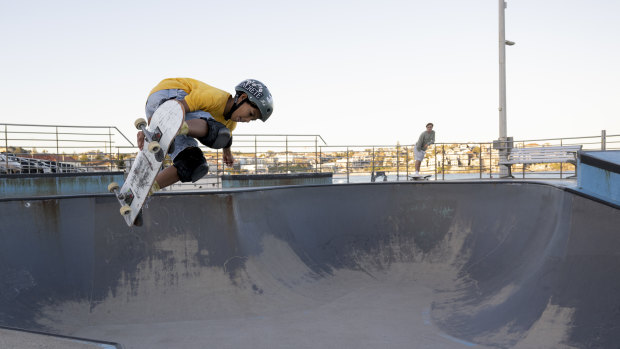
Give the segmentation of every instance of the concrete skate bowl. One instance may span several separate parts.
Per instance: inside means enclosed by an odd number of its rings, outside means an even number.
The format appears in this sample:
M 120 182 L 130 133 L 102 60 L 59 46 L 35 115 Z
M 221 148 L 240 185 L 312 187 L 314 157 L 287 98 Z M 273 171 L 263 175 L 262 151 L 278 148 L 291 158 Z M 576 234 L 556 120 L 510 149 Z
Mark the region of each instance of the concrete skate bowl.
M 119 343 L 126 348 L 525 348 L 612 348 L 620 343 L 620 209 L 551 185 L 527 182 L 464 182 L 456 183 L 383 183 L 273 188 L 211 193 L 179 193 L 155 195 L 148 203 L 142 228 L 127 228 L 118 213 L 119 205 L 112 195 L 0 200 L 0 325 Z

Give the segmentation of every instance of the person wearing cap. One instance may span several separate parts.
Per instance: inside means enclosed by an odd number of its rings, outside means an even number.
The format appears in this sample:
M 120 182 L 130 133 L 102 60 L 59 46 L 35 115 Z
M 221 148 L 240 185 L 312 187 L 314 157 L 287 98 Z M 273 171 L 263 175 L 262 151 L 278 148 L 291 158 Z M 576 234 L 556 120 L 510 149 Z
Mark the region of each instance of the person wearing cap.
M 179 181 L 184 182 L 194 182 L 206 175 L 208 171 L 206 160 L 198 145 L 197 141 L 208 147 L 215 149 L 223 149 L 223 160 L 226 165 L 232 166 L 234 159 L 231 149 L 233 140 L 232 133 L 238 122 L 247 122 L 258 120 L 266 121 L 271 115 L 273 111 L 273 99 L 267 87 L 258 80 L 247 79 L 235 86 L 236 96 L 197 80 L 189 78 L 169 78 L 163 80 L 151 90 L 145 106 L 146 115 L 149 121 L 156 109 L 167 100 L 174 99 L 180 102 L 185 112 L 185 120 L 189 130 L 187 135 L 177 135 L 174 140 L 174 147 L 170 156 L 174 164 L 166 168 L 157 175 L 150 194 Z M 144 145 L 144 134 L 139 130 L 138 135 L 138 146 L 141 150 Z

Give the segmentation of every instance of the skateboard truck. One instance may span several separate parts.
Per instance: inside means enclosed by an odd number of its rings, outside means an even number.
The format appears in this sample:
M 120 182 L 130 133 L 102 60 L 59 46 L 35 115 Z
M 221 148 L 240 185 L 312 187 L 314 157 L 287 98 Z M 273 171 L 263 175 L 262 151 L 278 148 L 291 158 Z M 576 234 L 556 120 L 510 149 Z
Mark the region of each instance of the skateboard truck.
M 145 136 L 145 138 L 148 142 L 148 149 L 152 154 L 158 153 L 161 149 L 159 141 L 163 135 L 161 131 L 158 126 L 155 131 L 151 132 L 146 128 L 147 124 L 146 120 L 143 118 L 138 118 L 134 123 L 135 127 L 143 132 Z
M 163 135 L 163 133 L 158 126 L 153 132 L 152 132 L 147 129 L 147 121 L 143 118 L 138 118 L 134 123 L 135 127 L 143 132 L 148 143 L 148 150 L 155 155 L 157 161 L 160 162 L 164 161 L 165 155 L 163 152 L 159 143 Z M 177 134 L 181 135 L 185 135 L 189 132 L 189 128 L 186 122 L 183 122 L 182 126 Z M 167 153 L 172 153 L 174 150 L 174 143 L 171 143 Z
M 131 210 L 130 206 L 135 196 L 131 189 L 124 193 L 120 192 L 119 185 L 115 182 L 113 182 L 108 185 L 108 191 L 114 193 L 116 197 L 121 204 L 120 214 L 124 216 L 130 214 Z

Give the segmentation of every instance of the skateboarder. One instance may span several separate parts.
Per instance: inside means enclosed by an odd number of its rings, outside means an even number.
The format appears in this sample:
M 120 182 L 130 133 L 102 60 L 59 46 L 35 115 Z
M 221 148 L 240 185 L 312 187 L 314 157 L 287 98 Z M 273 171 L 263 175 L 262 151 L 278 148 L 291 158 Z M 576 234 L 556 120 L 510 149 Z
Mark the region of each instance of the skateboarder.
M 420 176 L 419 171 L 420 171 L 421 163 L 424 158 L 426 150 L 430 144 L 434 144 L 435 140 L 435 131 L 433 131 L 433 123 L 427 123 L 425 131 L 421 133 L 417 142 L 414 149 L 415 167 L 415 172 L 414 177 Z
M 151 91 L 146 103 L 145 109 L 146 115 L 149 120 L 157 108 L 166 100 L 175 99 L 181 103 L 185 112 L 185 117 L 189 130 L 188 135 L 177 135 L 174 140 L 174 149 L 171 154 L 173 165 L 168 167 L 158 174 L 152 187 L 151 193 L 177 182 L 194 182 L 203 177 L 208 171 L 208 166 L 196 140 L 210 148 L 217 149 L 223 149 L 223 160 L 226 165 L 232 166 L 234 159 L 231 149 L 233 139 L 232 133 L 238 122 L 248 122 L 260 119 L 264 122 L 269 118 L 273 111 L 273 99 L 267 87 L 259 81 L 251 79 L 244 80 L 235 87 L 236 96 L 197 80 L 189 78 L 169 78 L 162 81 Z M 144 134 L 139 130 L 138 135 L 138 147 L 142 149 L 144 142 Z

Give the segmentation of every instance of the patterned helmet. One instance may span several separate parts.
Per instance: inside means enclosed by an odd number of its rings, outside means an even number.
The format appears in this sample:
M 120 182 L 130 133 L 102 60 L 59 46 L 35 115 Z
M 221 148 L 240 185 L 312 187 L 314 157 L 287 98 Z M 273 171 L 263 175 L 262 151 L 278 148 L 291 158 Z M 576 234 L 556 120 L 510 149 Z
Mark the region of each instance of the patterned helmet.
M 260 111 L 261 115 L 261 120 L 264 122 L 269 118 L 273 111 L 273 99 L 267 87 L 261 82 L 257 80 L 251 79 L 247 79 L 235 86 L 235 91 L 239 92 L 246 93 L 250 101 L 257 106 Z

